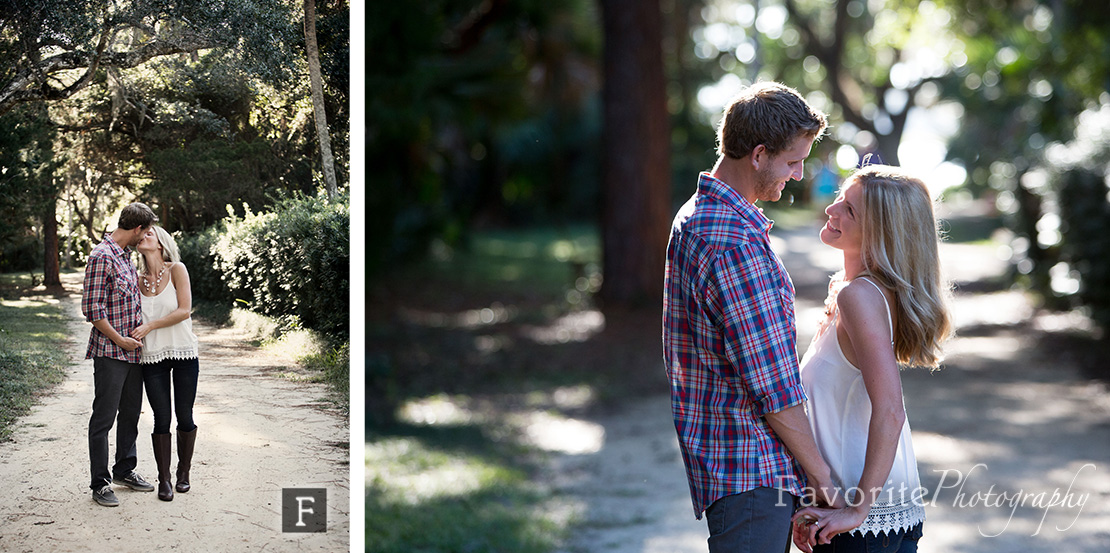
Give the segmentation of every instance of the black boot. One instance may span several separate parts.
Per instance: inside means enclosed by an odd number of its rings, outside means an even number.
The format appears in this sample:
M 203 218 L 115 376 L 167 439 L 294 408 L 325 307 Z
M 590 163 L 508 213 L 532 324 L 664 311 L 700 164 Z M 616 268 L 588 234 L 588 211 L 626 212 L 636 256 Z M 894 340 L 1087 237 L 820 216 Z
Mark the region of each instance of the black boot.
M 172 501 L 174 494 L 170 473 L 171 451 L 171 434 L 167 433 L 161 434 L 153 433 L 152 436 L 154 455 L 156 461 L 158 473 L 158 499 L 165 501 Z
M 194 448 L 197 429 L 195 427 L 192 431 L 185 432 L 178 430 L 178 466 L 176 472 L 177 480 L 176 491 L 180 493 L 185 493 L 190 490 L 189 475 Z

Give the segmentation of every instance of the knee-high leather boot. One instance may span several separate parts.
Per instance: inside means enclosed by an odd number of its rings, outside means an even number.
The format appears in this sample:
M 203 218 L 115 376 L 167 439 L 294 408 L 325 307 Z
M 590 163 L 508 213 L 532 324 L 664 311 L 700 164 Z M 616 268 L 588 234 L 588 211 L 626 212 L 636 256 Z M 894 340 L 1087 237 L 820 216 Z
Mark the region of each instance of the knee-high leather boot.
M 192 431 L 185 432 L 178 430 L 178 464 L 176 472 L 177 479 L 176 492 L 185 493 L 190 490 L 189 475 L 194 448 L 197 429 L 195 427 Z
M 172 501 L 174 493 L 170 470 L 171 456 L 171 434 L 167 433 L 162 434 L 155 433 L 151 434 L 154 452 L 158 473 L 158 499 L 165 501 Z

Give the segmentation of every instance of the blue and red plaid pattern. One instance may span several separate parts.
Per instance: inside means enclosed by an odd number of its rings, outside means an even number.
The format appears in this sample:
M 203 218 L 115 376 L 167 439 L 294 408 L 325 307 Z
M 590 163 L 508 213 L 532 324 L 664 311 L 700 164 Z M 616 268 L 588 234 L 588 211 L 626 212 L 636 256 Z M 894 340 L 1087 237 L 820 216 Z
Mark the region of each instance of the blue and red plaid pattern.
M 702 172 L 696 192 L 675 217 L 668 244 L 663 307 L 663 354 L 672 394 L 672 409 L 697 519 L 716 499 L 760 487 L 772 487 L 800 496 L 805 482 L 803 471 L 763 417 L 807 400 L 800 381 L 797 358 L 793 284 L 776 254 L 771 250 L 768 233 L 773 223 L 727 184 Z
M 143 323 L 137 272 L 126 251 L 106 234 L 103 242 L 95 247 L 89 257 L 85 271 L 81 306 L 83 314 L 89 322 L 107 318 L 110 325 L 122 336 L 129 336 L 132 330 Z M 139 364 L 141 357 L 141 348 L 129 352 L 121 348 L 94 327 L 91 332 L 86 358 L 103 357 Z

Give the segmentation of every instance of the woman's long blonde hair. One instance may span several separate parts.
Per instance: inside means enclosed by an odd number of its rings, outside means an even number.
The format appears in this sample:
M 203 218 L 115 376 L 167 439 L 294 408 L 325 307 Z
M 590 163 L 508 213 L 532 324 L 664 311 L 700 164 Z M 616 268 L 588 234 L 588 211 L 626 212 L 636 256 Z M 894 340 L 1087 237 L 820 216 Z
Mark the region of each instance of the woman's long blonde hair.
M 155 235 L 161 247 L 163 261 L 168 262 L 180 262 L 180 256 L 179 251 L 172 236 L 160 226 L 154 225 L 150 228 L 155 232 Z M 137 269 L 140 274 L 145 273 L 147 270 L 144 256 L 140 254 L 137 260 Z
M 947 305 L 950 288 L 941 275 L 938 246 L 941 238 L 934 212 L 933 200 L 925 183 L 895 167 L 880 165 L 870 165 L 859 170 L 849 178 L 861 185 L 864 207 L 861 219 L 862 243 L 861 253 L 864 273 L 894 292 L 897 305 L 895 312 L 898 321 L 894 344 L 896 360 L 903 365 L 937 368 L 943 356 L 941 345 L 952 333 L 953 329 Z

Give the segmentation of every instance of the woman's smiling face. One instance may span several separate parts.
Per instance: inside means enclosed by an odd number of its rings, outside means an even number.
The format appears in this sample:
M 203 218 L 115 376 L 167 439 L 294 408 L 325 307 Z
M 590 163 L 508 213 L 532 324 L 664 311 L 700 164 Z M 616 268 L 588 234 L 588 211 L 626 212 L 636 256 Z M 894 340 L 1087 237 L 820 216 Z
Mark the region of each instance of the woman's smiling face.
M 857 180 L 852 180 L 846 185 L 833 203 L 826 208 L 825 212 L 829 218 L 826 224 L 820 231 L 820 238 L 824 244 L 846 251 L 860 251 L 862 244 L 862 235 L 861 220 L 864 210 L 862 187 Z

